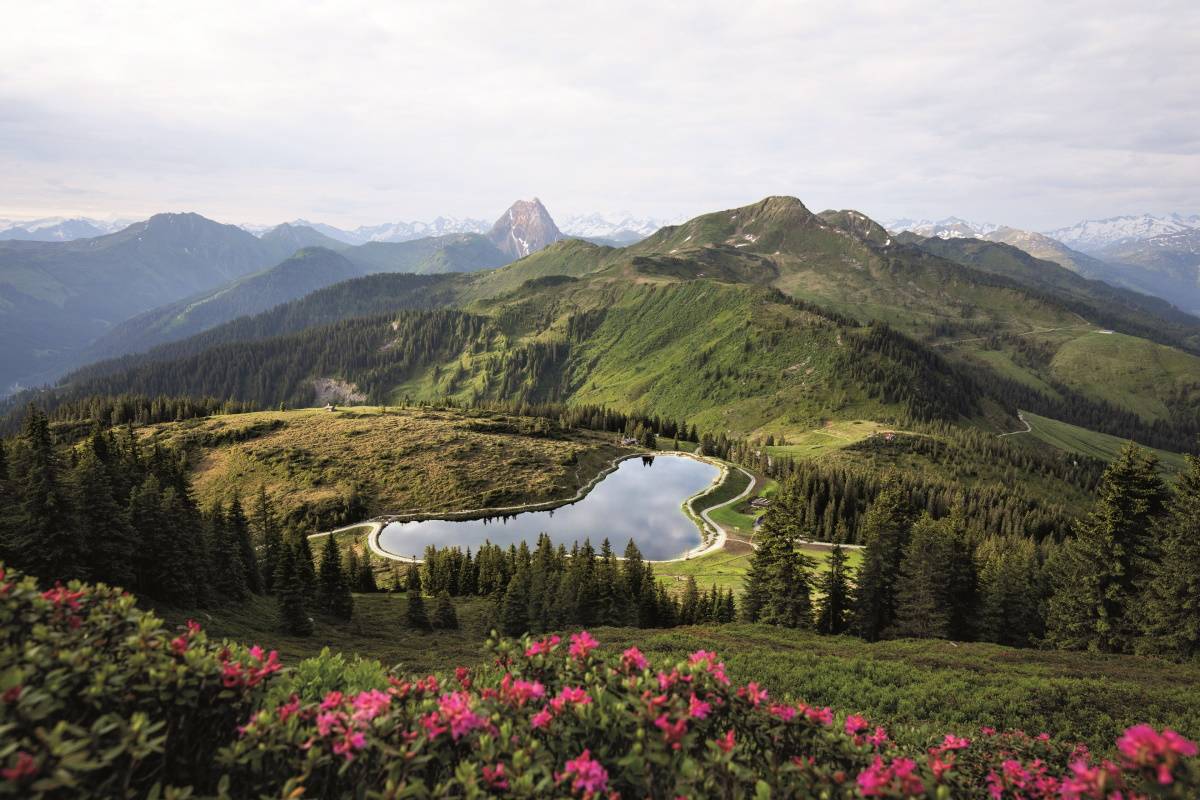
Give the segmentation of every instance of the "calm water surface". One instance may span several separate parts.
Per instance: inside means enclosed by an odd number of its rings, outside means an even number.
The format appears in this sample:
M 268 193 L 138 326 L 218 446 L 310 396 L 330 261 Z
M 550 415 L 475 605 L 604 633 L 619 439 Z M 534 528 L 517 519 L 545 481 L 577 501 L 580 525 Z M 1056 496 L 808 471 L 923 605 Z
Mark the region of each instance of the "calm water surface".
M 688 458 L 659 455 L 646 464 L 640 457 L 622 461 L 615 472 L 608 475 L 581 501 L 552 510 L 525 512 L 506 517 L 466 520 L 429 520 L 386 524 L 378 539 L 381 549 L 397 555 L 421 557 L 427 545 L 470 547 L 474 552 L 486 541 L 505 546 L 525 540 L 532 547 L 541 532 L 547 533 L 554 542 L 570 548 L 573 542 L 589 538 L 595 547 L 606 537 L 619 555 L 632 537 L 646 559 L 661 560 L 677 557 L 702 542 L 699 530 L 680 508 L 682 502 L 710 485 L 721 474 L 716 466 Z

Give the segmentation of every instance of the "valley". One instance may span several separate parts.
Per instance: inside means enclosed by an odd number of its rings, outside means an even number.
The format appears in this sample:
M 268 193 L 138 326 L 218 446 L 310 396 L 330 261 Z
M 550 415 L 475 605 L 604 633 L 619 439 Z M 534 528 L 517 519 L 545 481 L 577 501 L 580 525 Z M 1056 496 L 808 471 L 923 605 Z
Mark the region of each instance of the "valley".
M 1188 582 L 1200 432 L 1200 321 L 1155 299 L 1089 279 L 999 241 L 893 235 L 857 211 L 810 212 L 796 197 L 769 197 L 751 205 L 703 215 L 620 247 L 563 237 L 538 202 L 518 206 L 500 232 L 353 245 L 291 226 L 261 238 L 300 248 L 277 264 L 133 317 L 91 346 L 96 361 L 9 401 L 0 471 L 0 558 L 38 574 L 124 585 L 175 629 L 197 619 L 214 639 L 269 640 L 292 666 L 287 681 L 319 680 L 326 691 L 363 691 L 414 671 L 478 670 L 484 676 L 491 637 L 592 631 L 605 648 L 638 647 L 666 663 L 718 645 L 734 681 L 770 680 L 775 698 L 840 706 L 886 724 L 896 748 L 918 753 L 939 729 L 967 735 L 983 724 L 1053 730 L 1102 750 L 1139 718 L 1194 731 L 1197 647 L 1178 599 Z M 1140 575 L 1114 608 L 1119 625 L 1099 626 L 1078 575 L 1109 567 Z M 1136 539 L 1160 531 L 1162 554 L 1129 563 L 1084 549 L 1107 546 L 1109 525 Z M 538 248 L 513 231 L 541 231 Z

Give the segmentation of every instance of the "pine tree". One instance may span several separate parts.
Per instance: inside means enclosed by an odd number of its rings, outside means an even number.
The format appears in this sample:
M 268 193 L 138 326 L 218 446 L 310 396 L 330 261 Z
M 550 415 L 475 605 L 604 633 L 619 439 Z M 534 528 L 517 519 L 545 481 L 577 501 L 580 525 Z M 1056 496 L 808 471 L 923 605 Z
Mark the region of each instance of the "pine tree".
M 16 523 L 16 540 L 10 552 L 17 564 L 42 578 L 56 580 L 87 577 L 89 557 L 87 539 L 79 534 L 73 509 L 66 491 L 61 485 L 59 461 L 50 435 L 48 418 L 35 406 L 30 404 L 24 421 L 21 439 L 22 446 L 20 463 L 14 472 L 20 508 Z
M 889 636 L 913 638 L 948 638 L 950 628 L 946 562 L 949 556 L 951 531 L 946 520 L 934 521 L 927 513 L 913 525 L 900 567 L 900 574 L 896 584 L 896 619 L 886 631 Z
M 817 612 L 817 629 L 821 634 L 838 635 L 847 631 L 852 601 L 850 590 L 852 579 L 847 563 L 847 556 L 840 543 L 835 541 L 830 550 L 828 560 L 828 568 L 819 581 L 819 589 L 822 595 Z
M 997 536 L 984 539 L 975 550 L 975 557 L 979 573 L 979 600 L 978 633 L 981 640 L 1009 646 L 1030 647 L 1042 634 L 1043 628 L 1039 608 L 1042 599 L 1039 575 L 1040 567 L 1037 545 L 1025 536 Z
M 407 619 L 409 627 L 419 630 L 426 631 L 430 629 L 430 623 L 425 605 L 419 564 L 413 562 L 407 567 L 406 576 Z
M 308 598 L 315 598 L 318 591 L 318 584 L 315 561 L 311 548 L 309 537 L 301 531 L 294 531 L 290 536 L 296 555 L 296 570 Z
M 298 567 L 299 554 L 293 547 L 285 544 L 282 548 L 273 581 L 276 592 L 280 628 L 286 633 L 298 636 L 310 636 L 313 631 L 313 623 L 308 614 L 304 582 Z
M 1107 468 L 1098 487 L 1096 504 L 1088 516 L 1077 524 L 1074 537 L 1063 545 L 1050 567 L 1053 589 L 1047 612 L 1047 639 L 1060 648 L 1122 653 L 1131 650 L 1137 632 L 1135 620 L 1129 612 L 1143 588 L 1155 545 L 1150 526 L 1161 513 L 1168 494 L 1157 472 L 1157 457 L 1129 443 Z
M 898 481 L 889 475 L 865 516 L 862 525 L 862 536 L 864 540 L 863 560 L 858 575 L 853 627 L 857 634 L 870 641 L 877 640 L 887 628 L 893 624 L 896 614 L 896 582 L 899 576 L 901 562 L 911 526 L 911 511 Z
M 85 537 L 91 542 L 89 559 L 91 576 L 96 580 L 135 590 L 135 576 L 136 540 L 125 509 L 116 502 L 109 472 L 91 447 L 85 447 L 72 471 L 72 482 L 74 490 L 73 504 L 76 508 L 88 510 L 79 521 Z
M 213 579 L 217 602 L 241 601 L 247 596 L 247 585 L 242 556 L 237 542 L 231 533 L 227 524 L 223 507 L 217 502 L 206 516 L 211 564 L 210 574 Z
M 1200 657 L 1200 458 L 1187 456 L 1188 470 L 1179 477 L 1173 498 L 1168 505 L 1164 516 L 1155 527 L 1159 549 L 1159 557 L 1149 571 L 1148 580 L 1142 593 L 1137 618 L 1143 638 L 1136 644 L 1139 652 L 1185 660 Z
M 459 628 L 459 623 L 453 602 L 448 591 L 442 590 L 436 597 L 432 624 L 434 628 L 445 630 L 455 630 Z
M 527 632 L 529 628 L 531 589 L 531 577 L 529 567 L 519 565 L 504 594 L 500 608 L 500 623 L 502 632 L 511 636 L 519 636 Z
M 250 523 L 253 538 L 261 549 L 262 556 L 260 567 L 263 591 L 267 593 L 274 593 L 273 582 L 278 563 L 282 555 L 283 541 L 281 530 L 264 485 L 260 484 L 256 497 Z
M 329 534 L 323 549 L 318 578 L 317 604 L 321 610 L 342 619 L 349 620 L 353 613 L 353 602 L 348 579 L 342 567 L 340 552 L 334 534 Z
M 734 622 L 737 617 L 737 609 L 733 589 L 728 589 L 724 596 L 719 617 L 719 622 L 723 624 L 728 624 Z
M 596 568 L 596 580 L 598 599 L 598 623 L 611 626 L 621 626 L 627 622 L 627 606 L 628 596 L 624 582 L 613 551 L 607 538 L 602 543 L 599 561 Z
M 235 493 L 226 516 L 226 524 L 229 534 L 237 546 L 248 591 L 255 594 L 263 594 L 263 583 L 255 547 L 251 537 L 247 520 L 239 498 Z
M 355 583 L 355 591 L 362 593 L 376 593 L 380 591 L 376 581 L 375 572 L 370 552 L 365 552 L 358 561 L 358 571 Z M 352 547 L 351 552 L 355 552 L 355 548 Z
M 640 628 L 651 628 L 659 626 L 657 594 L 657 583 L 654 577 L 652 565 L 647 564 L 642 571 L 641 583 L 637 593 L 638 603 L 638 619 L 637 623 Z
M 700 598 L 698 586 L 694 576 L 689 575 L 686 580 L 684 592 L 680 603 L 679 622 L 684 625 L 692 625 L 699 622 Z

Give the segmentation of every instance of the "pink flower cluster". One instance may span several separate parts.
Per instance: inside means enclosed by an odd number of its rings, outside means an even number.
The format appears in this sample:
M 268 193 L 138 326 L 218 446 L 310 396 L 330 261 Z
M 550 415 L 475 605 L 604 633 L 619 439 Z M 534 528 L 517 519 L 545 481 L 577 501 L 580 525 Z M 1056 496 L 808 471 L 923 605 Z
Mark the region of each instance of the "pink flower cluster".
M 586 660 L 590 653 L 599 646 L 599 642 L 586 631 L 581 631 L 570 636 L 570 644 L 569 651 L 570 655 L 578 661 L 582 661 Z
M 553 635 L 549 637 L 533 643 L 526 648 L 525 652 L 525 656 L 530 658 L 539 655 L 543 655 L 551 653 L 558 645 L 561 641 L 561 637 L 557 635 Z
M 487 719 L 474 711 L 471 694 L 462 691 L 443 694 L 439 700 L 438 711 L 430 713 L 422 722 L 432 739 L 449 729 L 453 741 L 457 741 L 472 730 L 489 727 Z
M 860 791 L 864 797 L 876 797 L 880 796 L 920 794 L 924 792 L 924 784 L 917 772 L 917 763 L 909 758 L 898 758 L 886 763 L 881 756 L 876 755 L 872 764 L 858 775 L 857 782 Z
M 627 672 L 642 671 L 648 667 L 648 661 L 637 647 L 630 647 L 623 652 L 621 659 L 623 669 Z
M 556 717 L 569 707 L 578 708 L 592 703 L 592 698 L 583 687 L 564 687 L 545 707 L 531 717 L 531 725 L 535 728 L 541 728 L 546 726 Z
M 1197 755 L 1197 745 L 1169 728 L 1160 733 L 1149 725 L 1141 724 L 1128 728 L 1116 743 L 1124 767 L 1134 770 L 1146 770 L 1153 773 L 1159 785 L 1170 785 L 1173 781 L 1173 772 L 1181 757 L 1193 757 Z
M 564 771 L 557 776 L 557 781 L 571 780 L 571 789 L 576 792 L 582 792 L 584 797 L 592 797 L 604 791 L 608 782 L 608 772 L 600 763 L 592 758 L 588 749 L 584 749 L 580 756 L 566 762 Z
M 248 649 L 251 663 L 245 664 L 234 659 L 230 650 L 226 647 L 219 653 L 218 657 L 222 664 L 222 675 L 223 685 L 227 688 L 251 688 L 256 686 L 268 677 L 282 669 L 282 665 L 279 661 L 277 652 L 273 650 L 264 656 L 263 648 L 256 645 Z

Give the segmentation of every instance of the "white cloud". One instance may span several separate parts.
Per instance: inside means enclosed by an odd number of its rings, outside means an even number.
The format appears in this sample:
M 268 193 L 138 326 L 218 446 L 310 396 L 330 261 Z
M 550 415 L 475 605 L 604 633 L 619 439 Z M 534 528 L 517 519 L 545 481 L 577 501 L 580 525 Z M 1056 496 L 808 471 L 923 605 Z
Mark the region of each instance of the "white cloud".
M 755 2 L 674 5 L 537 3 L 37 3 L 10 7 L 0 38 L 0 216 L 70 212 L 132 214 L 191 209 L 225 220 L 279 220 L 302 216 L 346 223 L 453 215 L 492 217 L 516 197 L 538 194 L 556 214 L 620 208 L 647 215 L 677 216 L 748 202 L 770 193 L 796 194 L 812 207 L 856 207 L 877 216 L 974 216 L 1039 229 L 1089 216 L 1142 211 L 1197 210 L 1200 179 L 1200 110 L 1194 82 L 1200 71 L 1200 5 L 1180 2 L 794 4 Z

